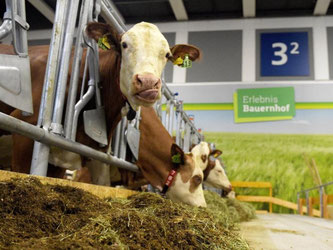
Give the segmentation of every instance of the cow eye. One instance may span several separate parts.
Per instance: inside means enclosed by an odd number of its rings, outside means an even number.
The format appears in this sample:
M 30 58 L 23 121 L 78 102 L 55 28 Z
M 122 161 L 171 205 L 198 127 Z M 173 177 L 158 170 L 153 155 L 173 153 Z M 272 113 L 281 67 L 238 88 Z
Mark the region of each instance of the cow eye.
M 170 53 L 168 53 L 170 52 L 166 53 L 166 58 L 169 58 L 170 57 Z
M 122 46 L 125 50 L 128 46 L 126 42 L 122 42 Z

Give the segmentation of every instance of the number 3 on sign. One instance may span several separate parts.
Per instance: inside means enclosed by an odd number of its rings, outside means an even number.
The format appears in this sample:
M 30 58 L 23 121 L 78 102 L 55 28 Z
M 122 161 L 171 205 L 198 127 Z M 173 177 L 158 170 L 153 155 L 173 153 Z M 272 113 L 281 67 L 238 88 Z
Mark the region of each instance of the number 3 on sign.
M 280 57 L 280 59 L 278 60 L 271 60 L 271 64 L 277 66 L 286 64 L 288 60 L 288 57 L 286 53 L 288 49 L 287 45 L 285 43 L 279 42 L 277 42 L 272 44 L 272 48 L 280 48 L 280 50 L 274 51 L 274 56 Z M 299 54 L 299 49 L 298 51 L 299 45 L 297 42 L 291 42 L 290 44 L 292 47 L 290 54 Z

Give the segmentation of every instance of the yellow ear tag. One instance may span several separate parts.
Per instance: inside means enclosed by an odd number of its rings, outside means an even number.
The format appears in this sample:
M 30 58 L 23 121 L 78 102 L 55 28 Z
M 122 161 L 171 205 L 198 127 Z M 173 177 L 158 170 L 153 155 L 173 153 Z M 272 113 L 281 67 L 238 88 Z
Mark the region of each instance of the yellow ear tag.
M 180 57 L 179 57 L 172 63 L 175 65 L 181 66 L 183 63 L 183 59 Z
M 214 154 L 214 158 L 216 158 L 220 155 L 217 153 L 216 153 Z
M 99 38 L 98 43 L 98 45 L 101 49 L 106 50 L 110 49 L 111 47 L 111 45 L 110 45 L 106 36 L 102 36 L 104 37 Z

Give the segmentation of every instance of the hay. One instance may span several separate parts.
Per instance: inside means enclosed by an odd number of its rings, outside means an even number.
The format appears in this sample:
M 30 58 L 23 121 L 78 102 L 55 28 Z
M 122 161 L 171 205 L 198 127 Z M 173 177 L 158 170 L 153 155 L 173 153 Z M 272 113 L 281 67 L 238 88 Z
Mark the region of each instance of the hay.
M 141 193 L 126 199 L 115 199 L 104 201 L 84 191 L 70 187 L 43 185 L 36 178 L 25 178 L 0 183 L 0 249 L 144 249 L 248 249 L 248 245 L 240 236 L 234 223 L 234 211 L 239 211 L 243 206 L 232 200 L 234 210 L 231 214 L 227 205 L 229 201 L 221 198 L 210 192 L 206 193 L 208 208 L 194 208 L 186 205 L 173 202 L 151 193 Z M 237 220 L 251 217 L 238 215 Z M 211 204 L 212 196 L 215 200 Z

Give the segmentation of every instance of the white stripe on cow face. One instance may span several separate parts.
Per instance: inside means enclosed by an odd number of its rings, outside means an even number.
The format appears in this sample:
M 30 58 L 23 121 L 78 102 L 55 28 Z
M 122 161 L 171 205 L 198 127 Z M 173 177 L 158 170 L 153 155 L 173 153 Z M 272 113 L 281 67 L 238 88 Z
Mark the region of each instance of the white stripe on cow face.
M 122 92 L 127 98 L 133 108 L 136 109 L 141 105 L 148 106 L 152 106 L 156 100 L 161 97 L 161 75 L 167 61 L 166 54 L 171 54 L 168 42 L 156 26 L 149 23 L 142 22 L 135 25 L 123 35 L 121 43 L 122 47 L 122 59 L 120 73 L 120 88 Z
M 205 184 L 212 187 L 222 189 L 229 192 L 231 191 L 231 184 L 220 161 L 221 160 L 216 159 L 215 162 L 215 166 L 209 173 L 205 181 Z

